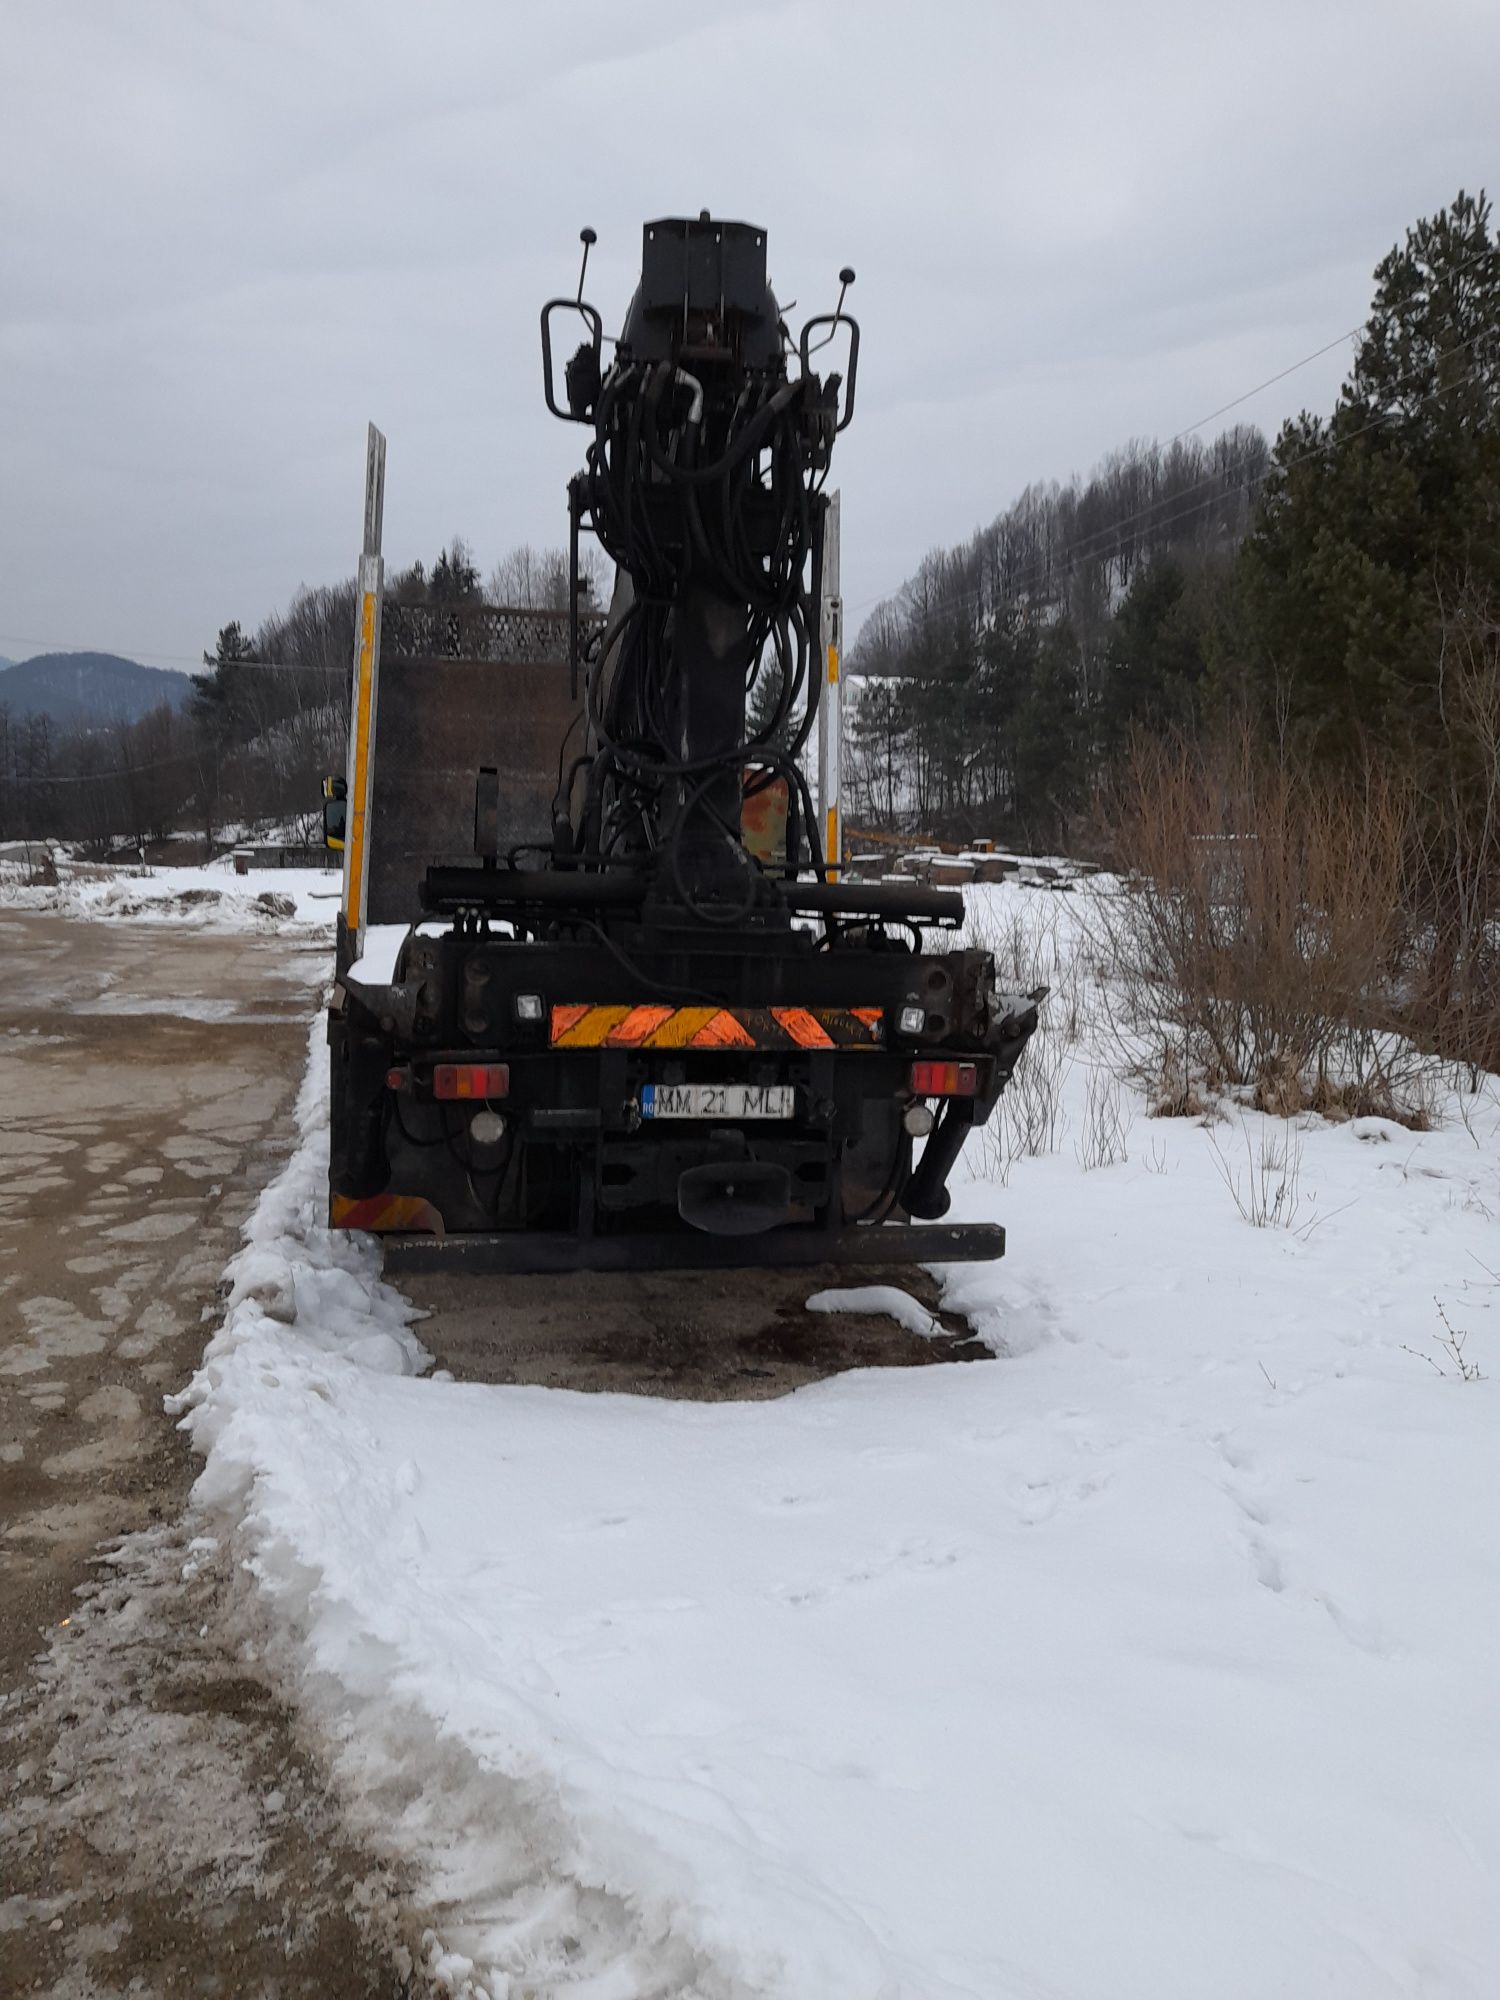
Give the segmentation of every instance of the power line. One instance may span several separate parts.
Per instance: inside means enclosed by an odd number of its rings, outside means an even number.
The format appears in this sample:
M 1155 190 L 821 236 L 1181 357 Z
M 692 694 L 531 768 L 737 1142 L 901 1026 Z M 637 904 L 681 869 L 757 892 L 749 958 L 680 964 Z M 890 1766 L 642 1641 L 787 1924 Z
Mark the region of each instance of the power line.
M 1313 362 L 1356 337 L 1374 324 L 1379 316 L 1373 312 L 1354 327 L 1233 399 L 1168 439 L 1164 449 L 1192 434 Z M 1500 252 L 1488 247 L 1467 258 L 1446 275 L 1450 278 L 1457 278 L 1477 264 Z M 1390 311 L 1394 317 L 1414 308 L 1423 301 L 1415 300 L 1393 306 Z
M 152 772 L 191 763 L 203 768 L 198 750 L 188 750 L 133 766 L 117 766 L 92 772 L 56 776 L 0 772 L 0 791 L 9 786 L 28 786 L 43 788 L 60 785 L 90 784 L 110 780 L 127 780 Z M 252 749 L 251 745 L 233 746 L 240 751 Z
M 1003 593 L 981 584 L 942 599 L 941 609 L 946 612 L 972 604 L 1004 598 L 1012 601 L 1034 584 L 1044 581 L 1057 569 L 1063 578 L 1074 574 L 1079 564 L 1118 541 L 1123 530 L 1169 507 L 1176 510 L 1151 524 L 1160 531 L 1202 510 L 1198 504 L 1179 504 L 1214 487 L 1223 488 L 1226 495 L 1256 488 L 1274 473 L 1287 471 L 1350 444 L 1402 412 L 1381 412 L 1357 430 L 1328 438 L 1324 443 L 1281 464 L 1273 460 L 1260 473 L 1252 475 L 1239 486 L 1224 488 L 1224 473 L 1218 470 L 1175 493 L 1166 494 L 1071 545 L 1056 563 L 1044 558 L 1005 581 Z M 1477 371 L 1471 367 L 1452 380 L 1437 386 L 1410 406 L 1413 411 L 1476 376 Z M 1485 327 L 1445 351 L 1449 355 L 1462 352 L 1490 333 Z M 1395 379 L 1398 385 L 1418 377 L 1424 370 L 1415 367 Z
M 1117 538 L 1122 530 L 1169 506 L 1177 510 L 1156 525 L 1168 526 L 1198 510 L 1178 506 L 1190 496 L 1223 484 L 1223 472 L 1215 472 L 1176 493 L 1163 495 L 1069 547 L 1058 566 L 1069 575 L 1079 562 Z M 1157 449 L 1168 449 L 1366 330 L 1383 316 L 1372 312 L 1363 321 L 1167 438 Z M 214 672 L 221 664 L 242 670 L 346 676 L 352 669 L 339 665 L 253 660 L 211 661 L 201 655 L 180 655 L 142 647 L 153 661 L 171 660 L 195 668 L 195 678 Z M 0 632 L 0 644 L 38 647 L 53 652 L 111 652 L 114 648 Z M 1442 275 L 1449 282 L 1500 253 L 1500 242 L 1478 251 Z M 1044 559 L 1006 584 L 1011 595 L 1048 576 L 1054 564 Z M 947 611 L 996 595 L 983 585 L 943 600 Z M 891 601 L 900 596 L 902 586 L 870 595 L 845 607 L 846 617 L 868 605 Z M 1425 301 L 1416 299 L 1389 308 L 1392 317 L 1416 309 Z M 1463 352 L 1486 334 L 1483 328 L 1446 352 Z M 1384 420 L 1383 416 L 1331 445 L 1349 442 Z M 1244 482 L 1246 488 L 1262 483 L 1274 466 Z M 1396 378 L 1398 383 L 1422 372 L 1415 368 Z M 1431 396 L 1421 399 L 1415 407 L 1420 408 Z M 5 686 L 0 672 L 0 696 Z M 1289 463 L 1303 464 L 1305 456 Z M 1232 486 L 1225 495 L 1241 490 Z
M 267 661 L 245 658 L 206 663 L 199 678 L 214 673 L 222 667 L 295 673 L 335 675 L 352 679 L 352 652 L 351 648 L 351 664 L 346 666 L 326 663 L 300 663 Z
M 126 779 L 197 760 L 197 751 L 186 751 L 131 767 L 122 766 L 88 773 L 54 776 L 43 776 L 0 773 L 0 788 L 8 786 L 26 786 L 45 788 L 61 785 L 91 784 L 107 780 Z
M 1356 325 L 1205 416 L 1169 437 L 1159 449 L 1166 450 L 1219 418 L 1365 331 L 1384 315 L 1373 312 Z M 1450 282 L 1489 258 L 1500 258 L 1500 243 L 1476 252 L 1443 275 Z M 1110 529 L 1101 532 L 1104 539 L 1145 516 L 1155 507 L 1175 503 L 1183 494 L 1167 496 L 1117 523 Z M 882 591 L 845 607 L 845 617 L 869 605 L 888 601 L 899 595 L 901 585 L 894 591 Z M 1422 305 L 1424 300 L 1415 299 L 1392 307 L 1389 313 L 1397 317 Z M 1448 352 L 1460 352 L 1482 336 L 1483 328 Z M 1199 490 L 1218 481 L 1214 474 L 1186 492 Z M 1070 550 L 1066 560 L 1071 562 L 1081 550 Z M 948 600 L 950 604 L 963 604 L 965 597 Z M 975 597 L 984 593 L 976 592 L 967 594 Z
M 1170 437 L 1162 448 L 1169 449 L 1174 444 L 1204 428 L 1210 423 L 1251 400 L 1264 391 L 1354 338 L 1361 329 L 1356 327 L 1278 372 L 1249 390 L 1227 402 L 1201 419 Z
M 64 642 L 13 633 L 0 632 L 0 642 L 10 645 L 28 645 L 63 652 L 101 652 L 120 657 L 113 647 L 100 647 L 80 642 Z M 132 648 L 132 652 L 137 651 L 148 652 L 152 659 L 184 662 L 201 668 L 201 655 L 178 655 L 147 648 Z M 146 665 L 147 661 L 133 661 L 134 664 Z
M 132 654 L 138 651 L 149 654 L 150 660 L 176 660 L 194 665 L 196 678 L 215 672 L 221 665 L 295 673 L 352 674 L 352 667 L 322 663 L 304 663 L 242 659 L 224 661 L 206 660 L 200 655 L 191 656 L 175 655 L 148 648 L 131 648 Z M 84 642 L 43 639 L 0 631 L 0 643 L 10 646 L 33 646 L 40 649 L 36 657 L 45 657 L 49 654 L 96 653 L 117 657 L 131 657 L 115 651 L 119 642 L 107 647 Z M 150 667 L 148 661 L 130 658 L 130 663 L 145 666 L 148 671 L 176 671 L 172 669 Z M 0 671 L 0 690 L 4 685 L 4 674 Z
M 1079 563 L 1119 538 L 1120 531 L 1169 506 L 1175 510 L 1153 524 L 1163 530 L 1202 511 L 1192 497 L 1210 488 L 1223 486 L 1224 473 L 1215 472 L 1174 494 L 1165 495 L 1071 546 L 1057 566 L 1065 578 L 1075 573 Z M 1238 486 L 1225 489 L 1225 497 L 1260 486 L 1274 473 L 1284 473 L 1348 446 L 1386 422 L 1395 413 L 1382 411 L 1353 431 L 1334 436 L 1285 462 L 1272 462 Z M 98 778 L 127 777 L 195 757 L 196 752 L 184 752 L 161 762 L 74 777 L 3 779 L 7 783 L 40 785 L 91 782 Z M 1006 581 L 1005 594 L 1010 601 L 1052 572 L 1054 565 L 1045 559 Z M 1000 593 L 981 585 L 943 599 L 941 609 L 946 612 L 999 597 Z M 266 668 L 273 671 L 343 673 L 341 668 L 239 660 L 222 663 L 236 668 Z M 1477 371 L 1471 367 L 1449 381 L 1438 385 L 1410 405 L 1410 412 L 1421 409 L 1441 395 L 1475 378 Z M 1482 329 L 1445 352 L 1450 355 L 1473 346 L 1489 329 Z M 1421 371 L 1413 369 L 1396 379 L 1399 384 Z M 0 694 L 4 684 L 0 673 Z
M 43 788 L 59 785 L 89 784 L 109 780 L 127 780 L 152 772 L 191 763 L 202 772 L 205 760 L 197 747 L 131 766 L 117 766 L 89 772 L 57 776 L 0 772 L 0 789 L 9 786 L 27 786 Z M 253 751 L 253 743 L 230 746 L 229 753 Z

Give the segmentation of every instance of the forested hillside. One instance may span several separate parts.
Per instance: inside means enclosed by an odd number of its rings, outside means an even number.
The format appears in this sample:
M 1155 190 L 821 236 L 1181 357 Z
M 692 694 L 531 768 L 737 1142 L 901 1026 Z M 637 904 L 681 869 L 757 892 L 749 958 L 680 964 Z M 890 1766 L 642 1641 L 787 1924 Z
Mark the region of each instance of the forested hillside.
M 857 693 L 850 773 L 856 810 L 865 818 L 960 833 L 992 830 L 1001 823 L 1056 842 L 1083 796 L 1099 756 L 1118 743 L 1137 717 L 1185 712 L 1207 667 L 1214 626 L 1236 555 L 1253 521 L 1271 453 L 1258 430 L 1238 426 L 1208 444 L 1184 437 L 1164 446 L 1135 442 L 1113 453 L 1086 482 L 1032 486 L 1004 513 L 960 548 L 932 552 L 900 591 L 866 620 L 850 653 L 850 674 L 869 677 Z
M 180 707 L 192 691 L 189 676 L 173 670 L 149 667 L 118 655 L 93 652 L 44 653 L 18 663 L 1 662 L 0 699 L 12 717 L 44 715 L 59 725 L 82 725 L 137 721 L 159 706 Z
M 1168 553 L 1189 564 L 1232 555 L 1247 533 L 1271 454 L 1259 430 L 1241 425 L 1206 444 L 1192 437 L 1171 440 L 1167 447 L 1135 440 L 1111 454 L 1087 480 L 1034 485 L 992 523 L 956 549 L 932 551 L 892 600 L 876 608 L 860 629 L 851 662 L 861 674 L 933 674 L 946 668 L 954 641 L 968 631 L 982 631 L 1012 608 L 1066 613 L 1085 633 L 1102 631 L 1140 569 Z

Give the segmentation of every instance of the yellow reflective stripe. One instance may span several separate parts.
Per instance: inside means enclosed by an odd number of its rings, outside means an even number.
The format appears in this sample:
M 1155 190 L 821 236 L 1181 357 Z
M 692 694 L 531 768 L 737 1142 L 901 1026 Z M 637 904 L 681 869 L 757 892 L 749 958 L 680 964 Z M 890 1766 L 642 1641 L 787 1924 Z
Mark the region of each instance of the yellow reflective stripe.
M 374 628 L 376 601 L 374 592 L 365 592 L 362 600 L 355 717 L 355 750 L 352 795 L 348 803 L 346 924 L 351 931 L 358 931 L 362 919 L 361 894 L 366 830 L 365 815 L 372 699 Z
M 721 1010 L 711 1006 L 692 1006 L 679 1009 L 651 1033 L 647 1046 L 655 1048 L 680 1048 L 686 1046 Z
M 553 1047 L 596 1047 L 601 1045 L 611 1030 L 626 1018 L 633 1010 L 626 1005 L 592 1007 L 575 1023 L 553 1037 Z
M 840 671 L 839 651 L 836 645 L 830 643 L 827 648 L 827 681 L 830 685 L 838 682 Z

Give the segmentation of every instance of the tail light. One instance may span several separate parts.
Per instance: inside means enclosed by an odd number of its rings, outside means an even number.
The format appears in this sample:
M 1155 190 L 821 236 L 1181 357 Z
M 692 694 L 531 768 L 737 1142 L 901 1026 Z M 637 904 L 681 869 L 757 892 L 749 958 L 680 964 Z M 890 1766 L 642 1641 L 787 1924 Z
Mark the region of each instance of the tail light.
M 437 1064 L 433 1070 L 433 1095 L 439 1099 L 474 1099 L 485 1100 L 508 1095 L 509 1066 L 505 1064 Z
M 976 1064 L 950 1061 L 920 1060 L 911 1064 L 910 1087 L 913 1094 L 919 1096 L 971 1096 L 977 1093 L 978 1072 Z

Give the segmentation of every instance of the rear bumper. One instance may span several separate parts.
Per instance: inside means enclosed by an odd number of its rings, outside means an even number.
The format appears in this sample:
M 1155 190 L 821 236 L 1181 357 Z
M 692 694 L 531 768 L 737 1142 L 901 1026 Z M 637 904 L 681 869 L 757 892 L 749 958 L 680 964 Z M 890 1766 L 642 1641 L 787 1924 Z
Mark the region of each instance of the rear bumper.
M 836 1266 L 865 1267 L 992 1261 L 1004 1255 L 1005 1231 L 997 1224 L 907 1226 L 890 1224 L 833 1230 L 789 1225 L 752 1236 L 714 1236 L 691 1230 L 656 1233 L 627 1232 L 587 1236 L 558 1231 L 468 1232 L 441 1237 L 424 1234 L 387 1234 L 381 1238 L 388 1268 L 394 1271 L 472 1271 L 520 1274 L 557 1273 L 579 1270 L 624 1271 Z

